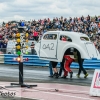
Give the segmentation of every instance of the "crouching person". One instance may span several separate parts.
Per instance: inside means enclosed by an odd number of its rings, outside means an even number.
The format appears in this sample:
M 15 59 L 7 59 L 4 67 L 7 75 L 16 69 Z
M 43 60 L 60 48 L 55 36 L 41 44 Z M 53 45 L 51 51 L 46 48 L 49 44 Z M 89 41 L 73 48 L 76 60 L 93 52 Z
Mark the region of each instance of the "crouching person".
M 75 61 L 73 56 L 69 55 L 65 55 L 64 58 L 65 59 L 64 64 L 64 74 L 62 78 L 66 78 L 68 75 L 69 72 L 70 74 L 70 78 L 72 78 L 73 74 L 72 70 L 70 68 L 71 63 Z

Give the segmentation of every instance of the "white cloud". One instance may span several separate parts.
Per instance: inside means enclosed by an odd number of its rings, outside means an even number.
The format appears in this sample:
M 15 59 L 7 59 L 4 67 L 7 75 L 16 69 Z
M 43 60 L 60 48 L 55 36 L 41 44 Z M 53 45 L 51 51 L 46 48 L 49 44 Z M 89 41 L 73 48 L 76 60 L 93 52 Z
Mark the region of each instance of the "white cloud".
M 25 18 L 25 17 L 17 15 L 14 15 L 14 19 L 17 20 L 15 19 L 20 20 L 26 19 Z
M 3 3 L 0 3 L 0 12 L 4 12 L 7 8 L 7 5 Z
M 13 5 L 23 6 L 22 7 L 24 6 L 31 5 L 31 1 L 33 0 L 14 0 Z
M 66 17 L 70 17 L 70 16 L 74 17 L 79 16 L 79 17 L 83 15 L 85 16 L 89 15 L 88 14 L 92 16 L 99 15 L 100 4 L 100 0 L 0 0 L 0 22 L 4 20 L 5 21 L 10 20 L 14 20 L 27 19 L 25 20 L 36 19 L 45 18 L 49 17 L 50 18 L 63 16 Z

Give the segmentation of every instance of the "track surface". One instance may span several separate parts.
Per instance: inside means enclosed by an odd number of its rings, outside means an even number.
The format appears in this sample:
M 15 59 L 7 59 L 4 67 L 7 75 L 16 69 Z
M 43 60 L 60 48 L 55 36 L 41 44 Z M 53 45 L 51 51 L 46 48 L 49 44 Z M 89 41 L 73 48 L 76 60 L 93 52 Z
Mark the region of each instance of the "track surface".
M 49 71 L 47 67 L 40 67 L 28 66 L 24 66 L 24 83 L 25 81 L 28 82 L 43 82 L 43 83 L 45 82 L 50 83 L 48 82 L 53 83 L 60 83 L 64 84 L 68 83 L 72 84 L 76 85 L 74 84 L 82 85 L 86 85 L 90 86 L 92 79 L 94 71 L 95 70 L 88 70 L 86 71 L 90 74 L 89 75 L 87 79 L 84 79 L 84 76 L 82 72 L 81 76 L 82 77 L 78 79 L 76 76 L 76 75 L 78 71 L 78 69 L 72 69 L 74 73 L 73 76 L 73 77 L 71 80 L 69 77 L 66 79 L 59 78 L 57 79 L 48 77 L 49 75 Z M 19 74 L 18 65 L 0 65 L 0 81 L 15 81 L 15 82 L 19 80 Z
M 25 89 L 21 90 L 21 98 L 18 99 L 18 98 L 14 100 L 35 100 L 35 97 L 38 100 L 63 100 L 67 99 L 74 100 L 100 100 L 97 98 L 91 97 L 89 96 L 89 92 L 91 84 L 94 71 L 95 70 L 88 70 L 86 71 L 90 74 L 89 75 L 87 79 L 82 78 L 84 77 L 83 73 L 81 74 L 81 78 L 78 79 L 76 76 L 78 69 L 72 69 L 74 73 L 73 76 L 73 77 L 71 80 L 69 77 L 65 79 L 59 78 L 57 79 L 48 77 L 49 75 L 49 71 L 47 67 L 40 67 L 28 66 L 24 66 L 24 83 L 29 84 L 37 84 L 38 86 L 31 89 L 23 88 Z M 9 84 L 5 82 L 17 82 L 19 81 L 19 74 L 18 65 L 0 65 L 0 83 L 7 85 L 10 85 L 10 83 Z M 11 100 L 9 99 L 0 99 L 1 100 Z M 18 89 L 17 87 L 16 90 L 20 91 L 19 87 Z

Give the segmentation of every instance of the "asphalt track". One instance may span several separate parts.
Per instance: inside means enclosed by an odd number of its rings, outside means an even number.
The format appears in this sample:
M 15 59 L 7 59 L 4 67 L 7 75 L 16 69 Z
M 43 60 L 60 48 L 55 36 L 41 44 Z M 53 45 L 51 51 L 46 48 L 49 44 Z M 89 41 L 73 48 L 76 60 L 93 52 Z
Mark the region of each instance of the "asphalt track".
M 73 76 L 73 77 L 71 80 L 69 77 L 65 79 L 63 79 L 59 77 L 58 79 L 54 78 L 47 77 L 49 76 L 49 71 L 47 67 L 42 67 L 28 66 L 24 66 L 24 83 L 26 82 L 35 83 L 33 84 L 38 83 L 46 83 L 55 84 L 53 83 L 62 84 L 76 85 L 79 86 L 90 86 L 92 81 L 94 70 L 91 70 L 87 69 L 87 71 L 89 74 L 88 78 L 84 79 L 84 76 L 82 72 L 81 77 L 82 78 L 77 78 L 76 75 L 78 71 L 78 69 L 72 69 L 74 73 Z M 0 81 L 2 82 L 6 81 L 4 82 L 18 82 L 19 80 L 19 74 L 18 65 L 8 65 L 0 64 Z M 36 100 L 34 99 L 28 99 L 22 98 L 21 100 Z M 8 99 L 0 99 L 1 100 L 10 100 Z M 13 99 L 15 100 L 19 100 L 21 99 L 16 98 L 18 99 Z
M 56 79 L 57 78 L 52 78 L 48 77 L 49 75 L 49 71 L 47 67 L 42 67 L 28 66 L 24 66 L 24 76 L 23 74 L 24 78 L 24 83 L 25 81 L 28 82 L 41 82 L 45 83 L 43 82 L 50 83 L 59 83 L 66 84 L 66 83 L 70 84 L 79 85 L 83 85 L 90 86 L 91 84 L 92 79 L 94 71 L 95 70 L 88 70 L 87 68 L 87 71 L 89 74 L 88 78 L 84 79 L 84 76 L 82 72 L 81 77 L 82 78 L 77 78 L 76 75 L 78 71 L 78 69 L 72 69 L 74 73 L 73 76 L 73 77 L 71 80 L 69 77 L 65 79 L 60 78 Z M 6 65 L 0 64 L 0 81 L 6 81 L 10 82 L 11 81 L 18 82 L 19 78 L 19 74 L 18 65 Z

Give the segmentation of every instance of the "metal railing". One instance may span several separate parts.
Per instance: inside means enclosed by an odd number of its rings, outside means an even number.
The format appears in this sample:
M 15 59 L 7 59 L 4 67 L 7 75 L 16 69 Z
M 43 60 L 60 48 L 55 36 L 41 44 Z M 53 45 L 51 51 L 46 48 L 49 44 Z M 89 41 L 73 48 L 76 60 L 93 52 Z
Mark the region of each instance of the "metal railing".
M 0 48 L 0 54 L 6 54 L 6 48 Z
M 16 50 L 12 48 L 11 49 L 9 48 L 0 48 L 0 54 L 16 54 Z M 30 55 L 36 55 L 36 51 L 33 49 L 28 50 L 30 51 L 26 50 L 26 52 L 24 49 L 23 54 L 27 55 L 25 54 Z

